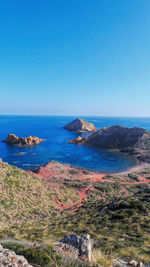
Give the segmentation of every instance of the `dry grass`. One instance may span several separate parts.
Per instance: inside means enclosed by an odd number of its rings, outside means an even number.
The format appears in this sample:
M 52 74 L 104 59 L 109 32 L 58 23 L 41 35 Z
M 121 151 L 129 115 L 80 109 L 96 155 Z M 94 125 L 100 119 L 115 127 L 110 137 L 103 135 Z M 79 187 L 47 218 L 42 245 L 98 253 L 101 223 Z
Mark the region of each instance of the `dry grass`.
M 92 263 L 100 266 L 109 267 L 112 261 L 112 257 L 117 257 L 128 261 L 134 258 L 136 261 L 150 262 L 149 248 L 150 246 L 150 236 L 149 232 L 150 226 L 150 189 L 148 185 L 138 184 L 140 185 L 127 185 L 103 182 L 97 182 L 93 183 L 93 187 L 87 193 L 87 199 L 79 209 L 74 213 L 70 213 L 69 209 L 60 210 L 60 204 L 65 207 L 77 201 L 79 194 L 78 188 L 83 188 L 89 184 L 88 178 L 84 180 L 80 180 L 80 176 L 74 171 L 70 173 L 68 178 L 63 168 L 60 170 L 65 179 L 59 179 L 59 174 L 56 169 L 57 179 L 57 183 L 53 176 L 53 182 L 45 181 L 34 175 L 12 166 L 5 163 L 1 163 L 0 172 L 0 238 L 11 238 L 21 240 L 27 240 L 44 243 L 51 247 L 53 241 L 57 241 L 67 234 L 76 233 L 81 235 L 87 231 L 95 241 L 95 251 L 94 249 L 95 261 Z M 127 178 L 129 181 L 135 182 L 135 175 Z M 75 266 L 83 266 L 78 261 Z M 147 169 L 144 175 L 149 176 Z M 69 260 L 66 256 L 66 267 Z M 72 261 L 69 266 L 74 266 Z
M 102 253 L 100 249 L 97 249 L 93 250 L 93 258 L 92 262 L 93 264 L 97 264 L 98 267 L 111 267 L 113 262 L 111 256 L 109 255 L 110 256 L 103 254 L 105 253 Z

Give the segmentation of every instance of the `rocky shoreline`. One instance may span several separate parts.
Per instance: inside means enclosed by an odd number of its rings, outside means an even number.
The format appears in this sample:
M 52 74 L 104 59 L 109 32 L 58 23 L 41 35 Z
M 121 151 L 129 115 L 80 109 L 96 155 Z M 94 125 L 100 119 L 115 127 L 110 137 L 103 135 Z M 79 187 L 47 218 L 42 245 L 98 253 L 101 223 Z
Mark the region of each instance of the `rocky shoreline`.
M 129 128 L 121 126 L 113 126 L 111 127 L 105 127 L 99 131 L 96 132 L 86 137 L 82 137 L 78 136 L 77 138 L 69 140 L 68 143 L 81 144 L 88 145 L 92 145 L 103 148 L 128 154 L 129 155 L 133 156 L 139 160 L 141 162 L 145 162 L 150 163 L 150 132 L 142 128 L 137 127 L 131 128 Z
M 116 245 L 116 252 L 121 246 L 125 249 L 120 254 L 121 261 L 117 259 L 117 254 L 115 254 L 107 266 L 112 267 L 144 267 L 143 262 L 148 262 L 149 245 L 148 234 L 149 228 L 147 224 L 149 217 L 149 206 L 150 178 L 149 180 L 150 167 L 150 163 L 143 163 L 139 160 L 139 165 L 135 166 L 124 172 L 110 174 L 91 171 L 83 168 L 79 168 L 53 161 L 49 162 L 35 171 L 31 171 L 25 172 L 0 161 L 1 187 L 1 192 L 3 192 L 3 197 L 1 203 L 3 214 L 3 225 L 9 219 L 9 223 L 13 227 L 14 218 L 20 223 L 31 222 L 22 235 L 23 228 L 20 226 L 20 238 L 27 238 L 31 235 L 35 240 L 48 239 L 53 232 L 55 242 L 53 254 L 55 252 L 63 258 L 69 257 L 89 266 L 95 267 L 98 260 L 94 258 L 94 247 L 92 247 L 92 239 L 98 245 L 100 257 L 103 257 L 104 250 L 101 246 L 106 247 L 111 243 L 113 250 Z M 115 126 L 105 128 L 86 137 L 79 137 L 70 143 L 94 145 L 105 145 L 107 149 L 117 150 L 125 153 L 129 153 L 140 159 L 141 156 L 149 158 L 149 149 L 150 133 L 144 129 L 138 128 L 127 128 L 119 126 Z M 0 266 L 17 267 L 32 267 L 28 262 L 33 263 L 26 255 L 22 253 L 27 259 L 13 251 L 13 247 L 7 249 L 0 246 Z M 14 135 L 10 135 L 6 138 L 5 142 L 9 144 L 23 146 L 35 145 L 45 140 L 36 137 L 20 138 Z M 132 254 L 132 250 L 128 256 L 124 255 L 129 246 L 132 249 L 132 245 L 136 247 L 136 254 Z M 144 246 L 145 252 L 145 261 L 143 255 L 139 254 L 139 244 Z M 8 224 L 8 236 L 13 234 Z M 45 233 L 41 236 L 41 230 L 44 224 Z M 16 236 L 18 237 L 19 229 L 17 228 Z M 31 233 L 31 224 L 33 224 L 33 228 Z M 59 240 L 57 235 L 62 235 Z M 5 235 L 5 228 L 2 234 Z M 129 225 L 133 226 L 128 229 Z M 145 239 L 143 243 L 143 235 Z M 142 248 L 140 253 L 143 253 Z

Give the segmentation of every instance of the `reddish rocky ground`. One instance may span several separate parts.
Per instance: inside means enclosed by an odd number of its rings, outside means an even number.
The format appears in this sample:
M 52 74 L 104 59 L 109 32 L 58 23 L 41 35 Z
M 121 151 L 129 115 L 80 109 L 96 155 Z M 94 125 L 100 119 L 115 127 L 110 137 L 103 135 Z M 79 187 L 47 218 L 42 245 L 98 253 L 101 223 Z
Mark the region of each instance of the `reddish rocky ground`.
M 97 189 L 94 186 L 96 182 L 103 183 L 107 183 L 125 185 L 135 185 L 146 184 L 150 183 L 150 178 L 148 173 L 136 173 L 109 175 L 105 173 L 99 173 L 83 169 L 72 167 L 68 164 L 63 164 L 53 161 L 51 161 L 44 166 L 39 169 L 35 175 L 40 178 L 46 181 L 51 190 L 57 190 L 58 195 L 60 198 L 54 196 L 54 200 L 57 206 L 61 210 L 66 210 L 70 209 L 70 212 L 74 212 L 82 205 L 83 201 L 90 197 L 91 193 Z M 64 186 L 70 187 L 69 204 L 65 201 L 61 201 L 61 188 Z M 124 186 L 118 194 L 124 193 L 127 195 L 129 194 Z M 101 197 L 106 198 L 106 193 L 105 191 Z M 76 201 L 74 197 L 74 196 L 76 196 Z

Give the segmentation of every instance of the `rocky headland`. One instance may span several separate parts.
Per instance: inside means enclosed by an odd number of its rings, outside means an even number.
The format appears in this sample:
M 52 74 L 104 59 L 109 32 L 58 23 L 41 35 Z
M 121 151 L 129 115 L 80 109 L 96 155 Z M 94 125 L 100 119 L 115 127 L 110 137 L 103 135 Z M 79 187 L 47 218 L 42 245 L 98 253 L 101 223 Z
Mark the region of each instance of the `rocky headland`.
M 77 118 L 77 119 L 71 122 L 62 128 L 69 130 L 70 131 L 85 133 L 83 132 L 96 132 L 97 130 L 97 129 L 94 125 L 94 124 L 88 122 L 80 118 Z
M 144 161 L 150 163 L 150 132 L 142 128 L 137 127 L 131 128 L 129 128 L 121 126 L 113 126 L 111 127 L 106 127 L 96 132 L 85 138 L 86 137 L 78 137 L 74 140 L 70 140 L 69 143 L 95 145 L 100 147 L 117 151 L 127 153 L 134 156 L 141 161 Z
M 37 145 L 44 141 L 45 140 L 34 136 L 30 136 L 26 138 L 27 137 L 18 137 L 14 134 L 9 134 L 5 140 L 2 141 L 4 142 L 11 145 L 24 146 L 30 146 Z

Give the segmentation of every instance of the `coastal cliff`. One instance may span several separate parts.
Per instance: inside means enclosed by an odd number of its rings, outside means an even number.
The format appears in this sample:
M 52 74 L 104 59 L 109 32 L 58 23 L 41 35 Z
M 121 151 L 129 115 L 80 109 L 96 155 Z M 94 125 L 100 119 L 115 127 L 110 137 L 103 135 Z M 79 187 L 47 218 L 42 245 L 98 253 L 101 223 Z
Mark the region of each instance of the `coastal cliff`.
M 150 162 L 150 132 L 142 128 L 137 127 L 131 128 L 129 128 L 121 126 L 113 126 L 111 127 L 105 127 L 99 131 L 96 132 L 85 138 L 78 137 L 78 138 L 69 141 L 70 143 L 81 144 L 87 144 L 94 145 L 108 149 L 111 149 L 120 152 L 128 153 L 128 154 L 136 156 L 139 160 L 143 161 Z

